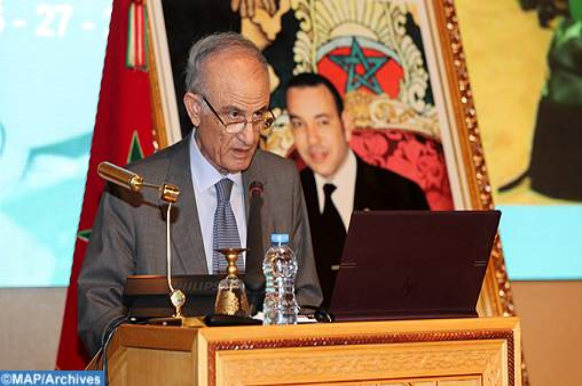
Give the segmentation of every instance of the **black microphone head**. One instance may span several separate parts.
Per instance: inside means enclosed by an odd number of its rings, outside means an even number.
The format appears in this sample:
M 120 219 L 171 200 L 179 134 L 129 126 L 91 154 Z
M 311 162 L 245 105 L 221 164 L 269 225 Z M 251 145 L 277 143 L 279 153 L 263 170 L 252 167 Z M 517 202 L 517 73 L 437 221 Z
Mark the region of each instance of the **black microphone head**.
M 262 196 L 264 190 L 263 185 L 263 183 L 259 181 L 254 181 L 252 182 L 251 183 L 249 189 L 251 196 Z

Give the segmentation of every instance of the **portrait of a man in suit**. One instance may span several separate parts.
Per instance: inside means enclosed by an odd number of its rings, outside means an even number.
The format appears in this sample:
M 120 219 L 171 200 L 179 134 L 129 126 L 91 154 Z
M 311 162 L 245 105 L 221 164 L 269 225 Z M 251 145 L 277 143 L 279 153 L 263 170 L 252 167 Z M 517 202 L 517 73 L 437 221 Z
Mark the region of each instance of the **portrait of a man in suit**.
M 306 73 L 295 76 L 288 84 L 285 95 L 286 106 L 297 151 L 307 167 L 302 170 L 300 174 L 307 207 L 317 269 L 324 296 L 324 307 L 329 304 L 352 211 L 373 210 L 425 210 L 429 207 L 423 191 L 416 183 L 384 168 L 376 167 L 365 162 L 352 151 L 349 146 L 353 128 L 349 115 L 344 109 L 342 98 L 330 81 L 321 75 Z

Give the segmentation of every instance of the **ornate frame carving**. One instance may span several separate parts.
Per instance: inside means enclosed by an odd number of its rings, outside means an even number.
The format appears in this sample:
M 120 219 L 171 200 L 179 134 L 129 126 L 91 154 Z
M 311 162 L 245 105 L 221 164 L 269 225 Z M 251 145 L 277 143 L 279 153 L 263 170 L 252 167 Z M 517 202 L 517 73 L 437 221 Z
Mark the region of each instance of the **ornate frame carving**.
M 374 380 L 379 384 L 407 383 L 414 378 L 432 378 L 444 380 L 450 377 L 476 376 L 484 385 L 521 385 L 521 375 L 516 365 L 520 359 L 520 335 L 516 318 L 495 318 L 497 319 L 461 320 L 344 323 L 337 324 L 257 328 L 242 328 L 203 329 L 199 330 L 198 355 L 202 373 L 198 374 L 200 382 L 210 384 L 252 384 L 256 383 L 277 384 L 332 384 L 339 382 L 362 385 Z
M 214 386 L 216 377 L 216 356 L 218 352 L 231 351 L 270 349 L 280 348 L 350 346 L 359 346 L 384 344 L 405 343 L 446 342 L 501 340 L 507 342 L 507 357 L 508 379 L 507 386 L 515 386 L 514 357 L 514 336 L 513 331 L 490 331 L 473 331 L 406 333 L 398 333 L 345 337 L 318 337 L 298 339 L 258 340 L 240 340 L 224 342 L 211 342 L 208 346 L 208 373 L 207 377 L 210 386 Z M 492 373 L 487 376 L 493 377 Z

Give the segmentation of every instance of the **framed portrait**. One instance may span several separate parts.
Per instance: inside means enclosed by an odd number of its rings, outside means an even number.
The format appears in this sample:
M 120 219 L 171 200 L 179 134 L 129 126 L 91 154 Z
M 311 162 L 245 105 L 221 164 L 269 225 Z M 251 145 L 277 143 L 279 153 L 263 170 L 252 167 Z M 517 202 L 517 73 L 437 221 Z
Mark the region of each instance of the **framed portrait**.
M 390 170 L 413 181 L 421 187 L 432 210 L 493 210 L 492 194 L 479 131 L 455 7 L 452 0 L 217 0 L 196 1 L 176 0 L 148 0 L 148 36 L 150 43 L 151 82 L 154 91 L 155 121 L 158 128 L 166 128 L 169 136 L 158 140 L 163 145 L 172 144 L 187 134 L 191 128 L 181 104 L 184 87 L 184 70 L 189 47 L 199 38 L 213 32 L 230 30 L 240 32 L 259 47 L 268 61 L 272 95 L 271 106 L 276 116 L 276 129 L 261 137 L 261 148 L 298 160 L 284 102 L 284 88 L 291 77 L 304 72 L 318 73 L 328 78 L 339 91 L 355 128 L 350 143 L 351 150 L 368 163 Z M 500 243 L 496 240 L 478 305 L 481 316 L 513 315 L 513 303 Z

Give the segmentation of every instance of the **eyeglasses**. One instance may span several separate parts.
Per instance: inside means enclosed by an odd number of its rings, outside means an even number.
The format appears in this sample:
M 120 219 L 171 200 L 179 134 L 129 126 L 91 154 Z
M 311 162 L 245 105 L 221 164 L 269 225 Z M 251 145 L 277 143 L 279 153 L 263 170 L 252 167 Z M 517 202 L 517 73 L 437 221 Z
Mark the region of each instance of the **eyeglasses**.
M 244 117 L 230 121 L 225 122 L 204 95 L 202 97 L 204 101 L 210 109 L 215 116 L 224 127 L 226 132 L 230 134 L 237 134 L 243 131 L 247 125 L 247 124 L 251 123 L 254 131 L 260 132 L 271 127 L 275 121 L 275 117 L 271 110 L 264 112 L 261 117 L 252 120 L 248 120 Z

